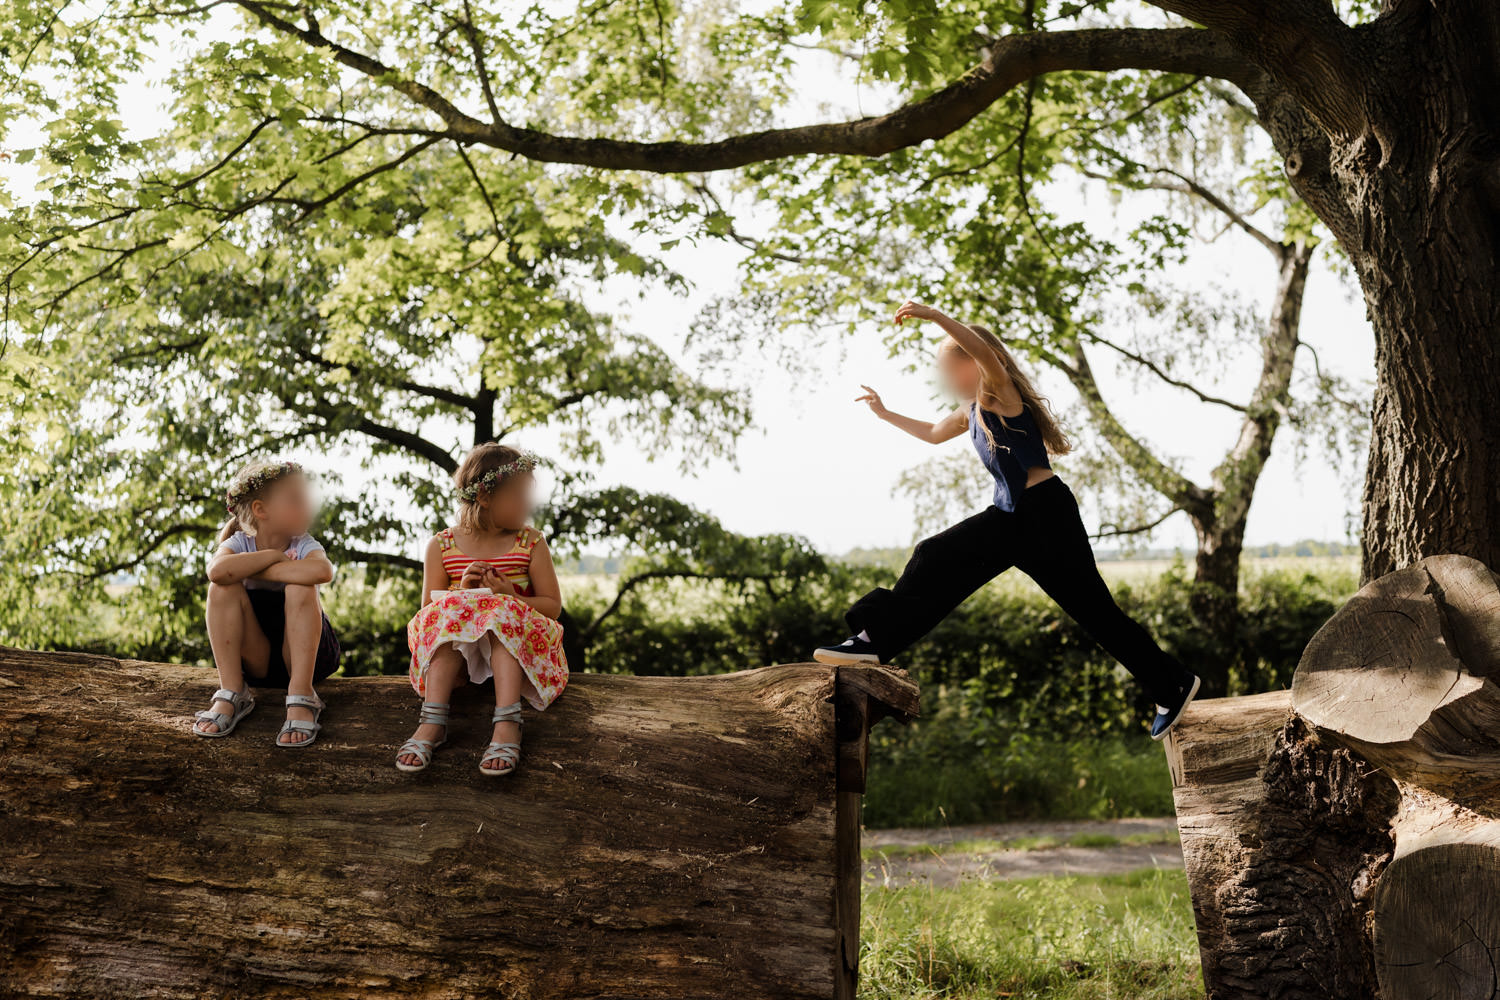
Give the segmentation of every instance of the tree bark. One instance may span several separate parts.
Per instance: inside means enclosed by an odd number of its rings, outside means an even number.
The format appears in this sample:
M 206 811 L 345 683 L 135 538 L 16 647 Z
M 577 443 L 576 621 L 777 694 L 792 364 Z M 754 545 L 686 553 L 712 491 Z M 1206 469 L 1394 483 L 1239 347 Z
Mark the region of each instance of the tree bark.
M 1169 740 L 1168 752 L 1209 997 L 1220 1000 L 1276 997 L 1363 1000 L 1456 1000 L 1494 995 L 1494 957 L 1500 955 L 1500 737 L 1495 736 L 1500 704 L 1490 673 L 1500 670 L 1500 578 L 1467 557 L 1443 555 L 1389 575 L 1363 588 L 1310 642 L 1289 692 L 1195 703 Z
M 858 810 L 867 727 L 883 715 L 916 712 L 916 689 L 897 672 L 793 664 L 699 679 L 576 675 L 564 696 L 545 713 L 528 713 L 523 764 L 513 778 L 485 779 L 476 764 L 489 729 L 484 693 L 459 697 L 452 742 L 422 775 L 402 775 L 391 766 L 396 746 L 414 726 L 416 698 L 401 679 L 333 680 L 323 685 L 325 731 L 305 752 L 275 750 L 280 698 L 268 699 L 227 739 L 208 741 L 190 735 L 190 713 L 206 704 L 212 675 L 199 669 L 86 656 L 0 649 L 0 993 L 6 996 L 159 997 L 852 997 L 858 946 Z

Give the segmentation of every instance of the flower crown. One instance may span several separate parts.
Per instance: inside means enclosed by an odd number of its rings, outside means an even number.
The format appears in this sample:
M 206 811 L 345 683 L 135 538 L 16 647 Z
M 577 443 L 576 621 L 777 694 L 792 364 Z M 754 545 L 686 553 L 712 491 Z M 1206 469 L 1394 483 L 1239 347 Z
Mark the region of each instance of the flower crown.
M 261 489 L 287 475 L 302 472 L 301 466 L 296 462 L 285 461 L 259 470 L 249 475 L 238 490 L 232 489 L 226 492 L 225 501 L 228 512 L 233 513 L 236 506 L 253 496 Z
M 490 469 L 481 477 L 469 485 L 457 488 L 456 493 L 460 501 L 471 502 L 477 499 L 481 492 L 491 492 L 508 477 L 519 473 L 532 471 L 542 462 L 538 455 L 530 452 L 522 452 L 518 457 L 509 462 Z

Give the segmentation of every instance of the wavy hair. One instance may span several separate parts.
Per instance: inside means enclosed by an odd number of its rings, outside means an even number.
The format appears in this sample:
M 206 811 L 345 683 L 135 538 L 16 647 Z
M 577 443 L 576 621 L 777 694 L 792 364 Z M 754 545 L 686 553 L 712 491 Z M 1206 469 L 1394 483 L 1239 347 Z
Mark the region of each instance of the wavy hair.
M 1037 391 L 1029 376 L 1022 370 L 1011 353 L 994 333 L 985 326 L 970 324 L 968 328 L 985 340 L 1019 392 L 1026 407 L 1030 409 L 1040 432 L 1047 452 L 1054 456 L 1065 455 L 1072 450 L 1071 442 L 1061 429 L 1052 411 L 1050 401 Z M 1008 430 L 1012 429 L 1004 416 L 999 413 L 1000 396 L 980 367 L 980 384 L 976 400 L 976 405 L 994 411 Z M 973 357 L 962 345 L 950 337 L 941 345 L 940 350 L 968 357 Z M 992 451 L 997 447 L 993 432 L 982 418 L 979 422 Z

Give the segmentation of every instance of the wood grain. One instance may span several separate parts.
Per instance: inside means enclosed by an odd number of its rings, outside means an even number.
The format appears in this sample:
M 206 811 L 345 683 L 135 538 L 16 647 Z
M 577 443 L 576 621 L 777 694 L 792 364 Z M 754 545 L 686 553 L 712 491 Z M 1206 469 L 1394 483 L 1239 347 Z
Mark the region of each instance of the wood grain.
M 805 663 L 695 679 L 578 675 L 547 713 L 527 713 L 524 763 L 513 779 L 486 779 L 476 769 L 489 730 L 484 691 L 456 698 L 452 739 L 425 774 L 403 775 L 391 767 L 396 748 L 414 726 L 417 700 L 402 677 L 325 682 L 325 732 L 306 752 L 272 749 L 281 714 L 278 696 L 266 698 L 230 739 L 207 741 L 190 735 L 190 719 L 215 686 L 201 669 L 90 656 L 0 650 L 0 995 L 91 997 L 748 997 L 825 998 L 852 993 L 850 878 L 858 878 L 858 839 L 857 794 L 837 791 L 839 669 Z M 895 672 L 844 685 L 863 700 L 875 684 L 895 701 L 880 711 L 901 716 L 916 712 L 916 688 Z

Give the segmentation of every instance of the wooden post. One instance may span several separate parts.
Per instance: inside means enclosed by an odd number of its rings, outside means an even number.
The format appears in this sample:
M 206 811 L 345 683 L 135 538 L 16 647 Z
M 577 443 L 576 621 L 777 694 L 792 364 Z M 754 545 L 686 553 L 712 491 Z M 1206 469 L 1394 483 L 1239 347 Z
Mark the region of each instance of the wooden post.
M 1500 578 L 1471 558 L 1440 555 L 1364 586 L 1311 640 L 1288 692 L 1201 702 L 1190 708 L 1169 742 L 1168 753 L 1208 992 L 1212 1000 L 1308 997 L 1329 1000 L 1464 1000 L 1495 995 L 1500 944 L 1500 655 Z
M 202 669 L 0 648 L 0 995 L 32 997 L 232 997 L 819 998 L 853 997 L 858 954 L 859 808 L 867 727 L 886 714 L 909 719 L 917 710 L 917 689 L 898 671 L 791 664 L 714 677 L 659 678 L 579 674 L 551 710 L 527 714 L 523 767 L 510 779 L 484 778 L 476 766 L 489 730 L 484 690 L 459 695 L 451 738 L 427 773 L 404 776 L 391 767 L 395 749 L 413 727 L 417 701 L 402 677 L 328 681 L 320 691 L 329 705 L 319 742 L 305 751 L 272 748 L 282 714 L 279 696 L 269 694 L 230 739 L 202 740 L 189 733 L 191 712 L 206 705 L 213 676 Z

